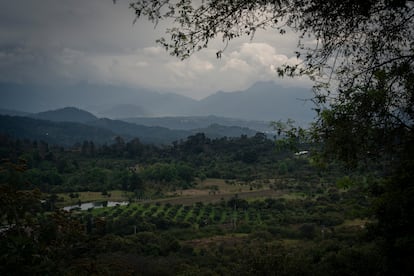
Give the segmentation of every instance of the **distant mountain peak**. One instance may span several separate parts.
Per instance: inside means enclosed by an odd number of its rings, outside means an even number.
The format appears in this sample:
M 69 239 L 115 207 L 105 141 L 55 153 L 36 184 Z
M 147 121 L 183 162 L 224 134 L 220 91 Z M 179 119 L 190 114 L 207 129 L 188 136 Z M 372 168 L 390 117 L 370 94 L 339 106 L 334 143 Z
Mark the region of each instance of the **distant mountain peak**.
M 38 113 L 30 116 L 30 117 L 57 122 L 74 122 L 83 123 L 93 121 L 99 119 L 91 113 L 76 107 L 65 107 L 59 109 L 51 110 Z
M 196 108 L 191 112 L 200 115 L 208 115 L 212 114 L 223 117 L 234 118 L 238 118 L 250 120 L 263 120 L 267 121 L 293 119 L 304 126 L 314 118 L 311 104 L 300 100 L 312 97 L 311 89 L 296 87 L 284 87 L 272 81 L 259 81 L 247 89 L 242 91 L 226 92 L 218 92 L 201 100 Z

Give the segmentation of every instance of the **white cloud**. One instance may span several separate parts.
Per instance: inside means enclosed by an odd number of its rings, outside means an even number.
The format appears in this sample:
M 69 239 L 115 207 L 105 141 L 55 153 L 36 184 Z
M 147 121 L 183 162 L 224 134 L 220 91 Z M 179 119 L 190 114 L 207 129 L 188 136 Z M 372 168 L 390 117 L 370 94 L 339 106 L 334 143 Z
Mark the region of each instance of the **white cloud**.
M 235 51 L 230 54 L 230 57 L 240 58 L 246 60 L 253 66 L 265 68 L 270 68 L 270 66 L 280 66 L 284 64 L 295 64 L 301 61 L 295 58 L 290 58 L 286 55 L 282 54 L 278 54 L 275 48 L 269 44 L 261 42 L 263 43 L 243 43 L 241 46 L 239 51 Z
M 278 54 L 274 47 L 265 43 L 244 43 L 228 54 L 224 53 L 221 59 L 217 60 L 214 55 L 215 50 L 211 49 L 196 54 L 187 60 L 182 61 L 170 56 L 162 49 L 158 47 L 150 47 L 132 50 L 128 53 L 112 54 L 101 53 L 91 54 L 66 48 L 62 50 L 58 59 L 60 64 L 55 65 L 63 68 L 55 73 L 62 74 L 58 77 L 74 80 L 78 79 L 94 83 L 102 83 L 150 88 L 159 91 L 174 92 L 195 98 L 201 98 L 220 90 L 232 91 L 245 89 L 260 80 L 277 80 L 280 84 L 290 85 L 309 86 L 309 82 L 303 80 L 277 79 L 276 68 L 282 64 L 300 62 L 295 58 L 291 58 L 282 54 Z
M 227 71 L 233 71 L 233 70 L 242 72 L 247 73 L 250 71 L 251 71 L 251 66 L 245 61 L 239 58 L 229 58 L 226 62 L 223 67 L 221 67 L 220 71 L 224 72 Z
M 147 47 L 143 49 L 142 52 L 148 56 L 155 57 L 157 57 L 166 53 L 165 52 L 161 47 L 157 47 L 155 46 L 153 47 Z M 141 50 L 137 49 L 139 50 L 135 51 L 139 54 L 141 51 Z
M 205 73 L 213 70 L 214 68 L 214 67 L 212 63 L 206 60 L 202 60 L 197 57 L 193 58 L 194 59 L 189 60 L 188 64 L 189 68 L 187 69 L 195 71 L 198 73 L 204 74 Z

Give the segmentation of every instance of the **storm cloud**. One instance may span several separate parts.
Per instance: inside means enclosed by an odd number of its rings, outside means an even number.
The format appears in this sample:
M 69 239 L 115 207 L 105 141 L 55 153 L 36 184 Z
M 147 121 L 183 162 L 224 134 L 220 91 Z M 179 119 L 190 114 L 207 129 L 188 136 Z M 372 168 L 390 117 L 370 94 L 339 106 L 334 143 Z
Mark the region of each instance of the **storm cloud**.
M 215 54 L 221 45 L 220 41 L 213 42 L 210 48 L 195 54 L 187 60 L 181 61 L 171 56 L 155 44 L 155 40 L 162 36 L 167 23 L 162 21 L 156 28 L 149 22 L 139 21 L 133 25 L 134 14 L 128 7 L 129 1 L 119 1 L 114 5 L 112 0 L 15 0 L 11 1 L 0 0 L 2 8 L 0 12 L 0 82 L 64 85 L 82 82 L 117 85 L 140 88 L 147 88 L 163 92 L 173 92 L 195 98 L 202 98 L 219 90 L 230 91 L 245 89 L 257 81 L 276 80 L 279 84 L 309 87 L 311 82 L 304 80 L 277 79 L 275 68 L 281 64 L 297 62 L 292 50 L 297 43 L 295 34 L 279 36 L 273 31 L 262 31 L 257 33 L 253 41 L 248 38 L 234 40 L 218 61 Z

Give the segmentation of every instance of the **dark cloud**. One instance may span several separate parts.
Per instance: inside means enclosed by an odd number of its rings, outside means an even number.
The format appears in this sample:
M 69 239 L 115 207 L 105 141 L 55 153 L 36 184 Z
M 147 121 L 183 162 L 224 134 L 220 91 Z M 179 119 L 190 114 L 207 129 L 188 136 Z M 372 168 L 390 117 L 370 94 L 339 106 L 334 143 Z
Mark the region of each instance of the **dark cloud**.
M 119 0 L 116 5 L 110 0 L 0 0 L 0 81 L 5 82 L 66 84 L 85 81 L 96 83 L 123 85 L 131 87 L 145 87 L 161 91 L 171 91 L 197 98 L 203 97 L 220 90 L 237 90 L 246 88 L 258 80 L 268 80 L 277 78 L 273 68 L 293 55 L 291 46 L 296 44 L 295 36 L 286 35 L 283 40 L 277 40 L 272 32 L 258 32 L 255 39 L 257 43 L 245 44 L 248 39 L 235 41 L 224 54 L 222 60 L 216 60 L 215 53 L 221 42 L 214 42 L 210 48 L 183 62 L 171 57 L 155 45 L 155 40 L 162 35 L 167 23 L 161 22 L 155 31 L 152 23 L 140 21 L 133 25 L 134 14 L 128 8 L 128 0 Z M 295 84 L 302 83 L 296 80 Z

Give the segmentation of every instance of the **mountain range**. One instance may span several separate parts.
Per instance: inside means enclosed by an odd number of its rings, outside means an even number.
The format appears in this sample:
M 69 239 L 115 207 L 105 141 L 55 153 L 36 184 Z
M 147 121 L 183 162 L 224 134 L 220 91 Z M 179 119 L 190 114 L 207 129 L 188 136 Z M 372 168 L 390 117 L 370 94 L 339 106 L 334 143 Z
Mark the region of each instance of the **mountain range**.
M 211 115 L 215 116 L 264 121 L 293 119 L 303 125 L 311 121 L 314 116 L 311 103 L 305 100 L 312 97 L 311 89 L 297 88 L 288 88 L 280 86 L 272 82 L 259 82 L 244 91 L 224 92 L 218 92 L 203 99 L 198 100 L 172 93 L 161 93 L 145 89 L 137 89 L 108 85 L 100 85 L 85 83 L 69 86 L 51 86 L 29 85 L 6 83 L 0 83 L 0 108 L 33 113 L 70 106 L 74 106 L 87 110 L 100 117 L 106 117 L 112 119 L 118 119 L 138 117 L 147 117 L 206 116 Z
M 311 98 L 311 94 L 310 90 L 301 88 L 290 88 L 278 86 L 273 82 L 258 82 L 246 90 L 233 92 L 219 92 L 199 101 L 192 111 L 192 113 L 196 113 L 200 115 L 207 115 L 211 114 L 219 116 L 245 119 L 250 120 L 263 120 L 270 121 L 285 120 L 289 118 L 293 119 L 299 123 L 304 124 L 311 121 L 313 117 L 312 107 L 310 103 L 307 99 Z
M 220 117 L 212 115 L 206 116 L 187 116 L 165 117 L 142 117 L 126 118 L 120 119 L 127 122 L 134 123 L 139 125 L 152 126 L 157 126 L 164 127 L 172 129 L 187 130 L 199 129 L 206 128 L 212 125 L 219 125 L 231 127 L 236 126 L 244 128 L 247 128 L 261 132 L 270 132 L 273 130 L 270 125 L 270 122 L 266 121 L 245 120 L 241 119 L 234 118 Z
M 246 135 L 251 136 L 258 132 L 273 133 L 268 121 L 293 119 L 303 126 L 312 121 L 313 115 L 310 102 L 305 100 L 311 97 L 310 90 L 302 88 L 288 88 L 277 85 L 273 82 L 259 82 L 244 91 L 226 92 L 218 92 L 203 99 L 197 100 L 172 93 L 161 93 L 151 90 L 85 83 L 69 86 L 47 86 L 0 83 L 0 114 L 9 116 L 1 116 L 0 125 L 0 133 L 7 134 L 20 138 L 41 139 L 51 142 L 68 145 L 85 140 L 91 140 L 101 143 L 108 143 L 117 135 L 129 139 L 137 137 L 146 143 L 163 144 L 183 139 L 198 132 L 203 132 L 209 137 L 213 138 Z
M 22 139 L 41 140 L 54 144 L 68 146 L 88 140 L 101 144 L 106 143 L 112 143 L 115 136 L 120 136 L 127 140 L 134 138 L 139 138 L 143 143 L 158 144 L 168 144 L 178 140 L 184 139 L 191 135 L 202 132 L 208 137 L 213 138 L 226 137 L 237 137 L 243 135 L 251 136 L 255 135 L 257 131 L 243 127 L 235 126 L 225 126 L 214 124 L 204 128 L 197 128 L 189 130 L 170 129 L 165 127 L 140 125 L 119 120 L 114 120 L 106 118 L 98 118 L 89 112 L 73 107 L 66 107 L 66 108 L 31 114 L 24 116 L 20 116 L 0 115 L 0 134 L 5 134 L 13 137 Z

